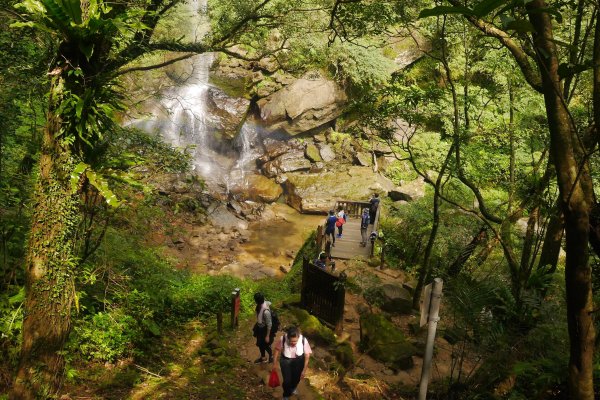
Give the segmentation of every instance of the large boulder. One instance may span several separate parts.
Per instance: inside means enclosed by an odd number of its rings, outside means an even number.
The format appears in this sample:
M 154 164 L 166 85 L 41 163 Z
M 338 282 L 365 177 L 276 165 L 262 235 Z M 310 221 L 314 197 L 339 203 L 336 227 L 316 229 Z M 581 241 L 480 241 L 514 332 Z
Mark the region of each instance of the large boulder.
M 323 125 L 337 118 L 342 112 L 347 100 L 345 93 L 336 83 L 312 72 L 300 79 L 258 102 L 261 118 L 273 128 L 281 128 L 292 135 L 301 133 Z
M 266 162 L 262 167 L 262 172 L 268 177 L 272 178 L 283 173 L 298 171 L 309 171 L 311 167 L 310 160 L 306 159 L 302 150 L 294 150 L 283 154 L 271 161 Z
M 391 284 L 385 284 L 381 286 L 382 303 L 380 308 L 383 310 L 391 313 L 410 314 L 412 307 L 412 294 L 404 287 Z
M 412 201 L 424 197 L 425 193 L 425 187 L 424 178 L 420 177 L 415 180 L 402 185 L 393 189 L 394 190 L 389 191 L 388 196 L 394 201 Z
M 282 195 L 283 191 L 281 186 L 265 176 L 257 174 L 253 174 L 245 177 L 244 181 L 234 185 L 230 190 L 232 194 L 236 195 L 236 198 L 243 200 L 249 200 L 270 203 L 275 201 Z
M 384 363 L 389 367 L 395 370 L 405 370 L 410 369 L 413 365 L 412 356 L 417 355 L 417 350 L 412 344 L 407 341 L 402 332 L 382 315 L 369 313 L 360 316 L 360 347 L 372 357 L 377 360 Z
M 326 213 L 335 203 L 337 199 L 362 200 L 367 201 L 373 193 L 372 187 L 380 188 L 379 193 L 383 195 L 394 188 L 393 182 L 381 175 L 375 173 L 368 167 L 353 166 L 344 171 L 331 171 L 316 173 L 286 173 L 287 179 L 284 183 L 288 204 L 300 212 L 309 213 Z
M 207 101 L 208 113 L 211 117 L 208 121 L 212 129 L 228 138 L 234 138 L 245 119 L 250 107 L 250 101 L 243 98 L 230 97 L 225 92 L 218 88 L 214 87 L 210 87 L 207 91 Z
M 248 227 L 248 223 L 244 220 L 239 218 L 235 215 L 224 205 L 219 205 L 212 210 L 206 210 L 210 212 L 209 213 L 208 217 L 212 224 L 212 225 L 224 228 L 229 229 L 235 228 L 239 230 L 246 230 Z

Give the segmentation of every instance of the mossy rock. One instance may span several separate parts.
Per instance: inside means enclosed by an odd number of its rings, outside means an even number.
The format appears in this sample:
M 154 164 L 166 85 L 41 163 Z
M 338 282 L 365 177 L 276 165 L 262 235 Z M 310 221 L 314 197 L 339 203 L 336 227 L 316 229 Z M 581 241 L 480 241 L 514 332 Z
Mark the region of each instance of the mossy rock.
M 315 162 L 319 162 L 323 161 L 320 154 L 319 149 L 313 144 L 308 144 L 306 147 L 305 151 L 305 155 L 310 161 Z
M 417 355 L 417 350 L 411 343 L 407 341 L 402 332 L 383 316 L 379 314 L 365 314 L 360 317 L 361 337 L 361 348 L 375 359 L 388 365 L 392 368 L 405 370 L 411 368 L 413 364 L 412 356 Z
M 321 323 L 315 316 L 311 315 L 305 310 L 297 308 L 292 308 L 291 312 L 296 319 L 301 330 L 306 336 L 318 342 L 328 345 L 332 345 L 336 343 L 336 338 L 332 330 Z
M 351 346 L 347 341 L 338 345 L 335 350 L 335 355 L 338 362 L 347 369 L 353 366 L 355 361 L 354 358 L 354 352 Z

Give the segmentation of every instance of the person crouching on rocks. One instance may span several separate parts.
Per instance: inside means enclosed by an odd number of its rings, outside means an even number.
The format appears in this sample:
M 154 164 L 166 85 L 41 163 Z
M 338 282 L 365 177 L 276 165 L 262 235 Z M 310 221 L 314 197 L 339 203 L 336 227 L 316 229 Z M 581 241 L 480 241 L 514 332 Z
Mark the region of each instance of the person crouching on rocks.
M 276 341 L 274 357 L 274 368 L 280 368 L 283 381 L 282 385 L 283 389 L 283 400 L 288 400 L 292 394 L 297 394 L 296 389 L 301 379 L 306 375 L 310 356 L 312 352 L 311 348 L 306 338 L 302 335 L 297 327 L 293 326 L 287 329 L 280 339 Z
M 266 363 L 265 354 L 266 352 L 269 356 L 268 362 L 271 363 L 273 360 L 271 345 L 275 336 L 275 332 L 272 332 L 272 314 L 270 308 L 271 302 L 265 300 L 263 293 L 255 293 L 254 298 L 256 305 L 256 313 L 257 321 L 255 327 L 254 335 L 256 336 L 256 344 L 260 351 L 260 357 L 253 362 L 258 363 Z

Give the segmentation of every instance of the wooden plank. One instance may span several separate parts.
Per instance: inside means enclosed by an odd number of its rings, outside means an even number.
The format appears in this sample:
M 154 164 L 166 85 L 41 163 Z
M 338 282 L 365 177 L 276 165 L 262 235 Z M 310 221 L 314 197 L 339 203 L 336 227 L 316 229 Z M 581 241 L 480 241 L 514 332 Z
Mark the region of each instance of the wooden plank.
M 369 258 L 371 245 L 369 241 L 365 247 L 359 246 L 362 239 L 360 231 L 360 219 L 356 218 L 349 218 L 346 224 L 344 225 L 342 238 L 336 238 L 335 246 L 332 249 L 331 254 L 332 258 L 344 259 L 365 258 Z M 372 230 L 372 225 L 370 225 L 367 231 L 368 236 Z

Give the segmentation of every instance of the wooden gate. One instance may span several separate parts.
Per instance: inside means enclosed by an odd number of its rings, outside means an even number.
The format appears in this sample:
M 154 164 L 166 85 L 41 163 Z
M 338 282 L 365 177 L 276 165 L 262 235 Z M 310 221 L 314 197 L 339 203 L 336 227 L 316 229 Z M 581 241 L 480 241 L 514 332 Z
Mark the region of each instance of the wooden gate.
M 345 291 L 342 279 L 314 265 L 304 258 L 303 267 L 301 298 L 301 306 L 311 314 L 324 321 L 335 329 L 336 333 L 341 333 L 343 326 L 343 318 L 345 299 Z

